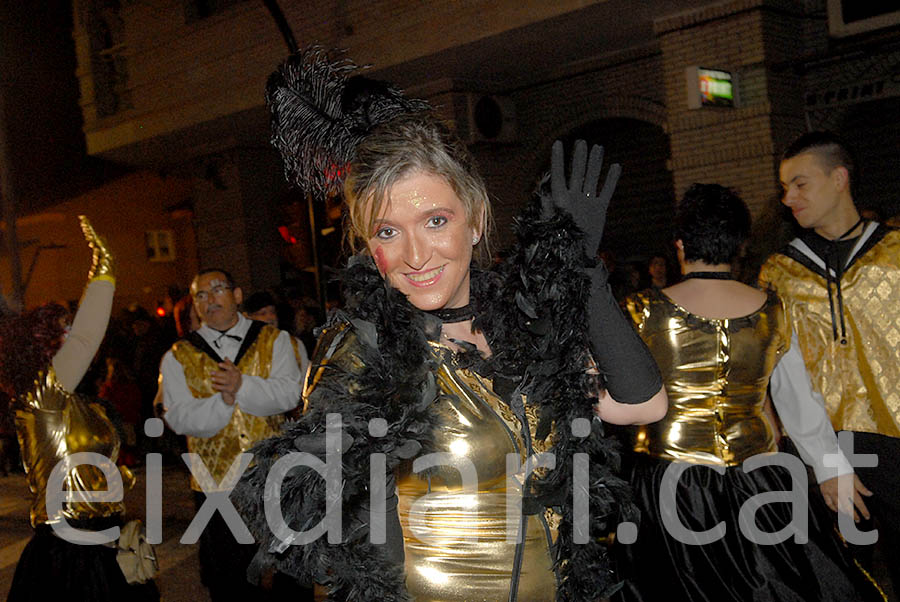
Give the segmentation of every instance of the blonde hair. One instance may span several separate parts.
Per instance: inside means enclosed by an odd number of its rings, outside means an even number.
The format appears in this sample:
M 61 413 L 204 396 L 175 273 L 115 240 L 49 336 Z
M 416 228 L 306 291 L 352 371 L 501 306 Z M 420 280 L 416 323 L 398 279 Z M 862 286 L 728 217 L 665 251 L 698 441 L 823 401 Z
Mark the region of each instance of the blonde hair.
M 451 187 L 464 206 L 468 225 L 474 230 L 481 229 L 481 235 L 473 254 L 479 262 L 490 258 L 489 234 L 493 224 L 491 207 L 486 188 L 475 166 L 473 158 L 460 140 L 456 137 L 430 113 L 417 113 L 400 117 L 375 128 L 358 146 L 344 186 L 348 225 L 345 229 L 350 250 L 355 253 L 365 250 L 374 230 L 374 223 L 388 198 L 391 189 L 397 182 L 414 173 L 425 173 L 442 177 Z

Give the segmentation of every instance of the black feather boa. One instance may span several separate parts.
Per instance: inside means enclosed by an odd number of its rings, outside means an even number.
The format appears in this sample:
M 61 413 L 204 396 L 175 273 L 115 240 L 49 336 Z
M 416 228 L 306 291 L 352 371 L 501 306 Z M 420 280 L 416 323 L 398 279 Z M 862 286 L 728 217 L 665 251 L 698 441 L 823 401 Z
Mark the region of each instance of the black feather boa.
M 314 579 L 327 585 L 331 600 L 408 600 L 402 567 L 390 563 L 381 547 L 369 544 L 367 525 L 357 518 L 359 509 L 368 507 L 369 456 L 374 453 L 385 453 L 389 474 L 414 451 L 433 452 L 431 434 L 440 426 L 432 403 L 436 397 L 433 375 L 437 367 L 427 344 L 439 328 L 431 317 L 413 307 L 402 294 L 386 285 L 369 258 L 354 257 L 342 275 L 346 307 L 331 316 L 324 332 L 358 337 L 354 357 L 328 369 L 308 398 L 307 414 L 284 428 L 282 435 L 263 441 L 253 449 L 254 463 L 231 495 L 260 545 L 259 561 L 307 582 Z M 590 286 L 584 269 L 591 267 L 581 251 L 581 234 L 568 214 L 542 219 L 537 204 L 515 224 L 519 243 L 507 262 L 490 272 L 472 271 L 471 294 L 476 326 L 484 332 L 494 355 L 486 359 L 473 349 L 461 353 L 458 361 L 493 379 L 496 391 L 514 408 L 520 392 L 539 408 L 538 440 L 551 435 L 557 466 L 533 482 L 529 501 L 557 510 L 562 518 L 553 552 L 559 579 L 557 601 L 585 601 L 607 596 L 616 589 L 605 539 L 619 522 L 638 518 L 627 484 L 617 476 L 619 458 L 612 441 L 603 436 L 601 422 L 594 420 L 590 395 L 597 385 L 585 374 L 587 342 L 585 315 Z M 342 505 L 344 530 L 340 544 L 329 544 L 324 536 L 305 546 L 279 546 L 265 519 L 264 498 L 277 493 L 266 489 L 266 477 L 276 460 L 322 436 L 327 413 L 341 413 L 344 436 Z M 280 491 L 281 509 L 292 529 L 309 529 L 325 516 L 324 482 L 314 471 L 296 469 L 285 478 Z M 590 539 L 585 545 L 573 541 L 572 479 L 574 454 L 588 454 L 589 462 Z M 386 419 L 388 435 L 375 438 L 368 433 L 371 418 Z M 573 436 L 571 425 L 579 417 L 591 421 L 590 436 Z

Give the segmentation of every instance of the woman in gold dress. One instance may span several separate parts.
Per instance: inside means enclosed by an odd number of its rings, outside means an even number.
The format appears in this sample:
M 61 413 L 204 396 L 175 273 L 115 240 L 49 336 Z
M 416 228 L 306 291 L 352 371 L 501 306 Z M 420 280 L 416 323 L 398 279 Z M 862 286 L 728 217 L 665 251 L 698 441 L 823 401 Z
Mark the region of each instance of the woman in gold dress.
M 669 411 L 662 421 L 631 429 L 633 454 L 626 459 L 642 519 L 635 544 L 620 547 L 622 565 L 629 576 L 619 599 L 631 602 L 820 601 L 881 600 L 880 592 L 853 565 L 841 544 L 834 538 L 827 510 L 809 513 L 809 543 L 795 543 L 792 532 L 781 543 L 764 542 L 741 522 L 741 512 L 753 506 L 750 499 L 768 492 L 770 499 L 755 498 L 761 505 L 749 518 L 759 530 L 773 535 L 793 522 L 792 504 L 771 500 L 772 491 L 807 496 L 806 473 L 798 459 L 801 484 L 797 489 L 786 466 L 765 465 L 744 471 L 743 462 L 751 458 L 771 460 L 777 450 L 772 428 L 764 412 L 767 387 L 777 364 L 791 352 L 791 328 L 780 299 L 731 279 L 731 263 L 750 232 L 750 215 L 745 204 L 733 191 L 714 184 L 695 184 L 686 192 L 676 211 L 675 243 L 684 281 L 661 290 L 648 290 L 627 298 L 628 313 L 659 364 L 669 397 Z M 822 503 L 810 496 L 810 507 Z M 835 446 L 834 433 L 825 425 Z
M 485 188 L 465 148 L 427 109 L 419 106 L 375 125 L 353 148 L 345 190 L 352 244 L 358 251 L 342 275 L 345 306 L 331 316 L 319 340 L 304 393 L 305 415 L 279 437 L 269 439 L 254 450 L 254 463 L 234 495 L 262 543 L 257 561 L 304 580 L 325 583 L 332 600 L 595 600 L 614 584 L 608 564 L 605 538 L 623 518 L 633 518 L 624 483 L 612 473 L 616 457 L 591 409 L 595 403 L 603 420 L 638 424 L 659 418 L 666 402 L 653 361 L 622 315 L 605 282 L 605 271 L 593 263 L 603 223 L 576 222 L 578 216 L 604 216 L 615 178 L 598 191 L 601 163 L 600 149 L 577 144 L 570 181 L 565 178 L 561 143 L 554 146 L 552 187 L 519 223 L 520 247 L 490 274 L 472 267 L 473 255 L 486 248 L 491 211 Z M 301 451 L 323 456 L 329 419 L 341 426 L 341 474 L 336 485 L 299 466 L 280 477 L 280 497 L 271 497 L 275 463 Z M 294 57 L 269 84 L 276 144 L 301 137 L 288 122 L 295 109 L 298 73 L 307 57 Z M 324 518 L 326 508 L 338 508 L 343 528 L 300 546 L 301 534 Z M 522 469 L 524 461 L 542 450 L 554 454 L 555 468 Z M 378 90 L 374 82 L 338 81 L 344 107 L 354 111 L 346 91 L 363 86 Z M 275 500 L 290 528 L 273 531 L 266 519 Z M 590 349 L 602 374 L 603 393 L 591 388 L 598 379 L 586 373 Z M 364 95 L 368 115 L 379 114 L 373 96 Z M 313 70 L 326 68 L 314 55 Z M 286 162 L 297 159 L 285 145 Z
M 157 600 L 158 592 L 152 581 L 130 587 L 116 561 L 116 549 L 93 541 L 97 533 L 123 525 L 123 492 L 134 484 L 134 477 L 126 467 L 115 467 L 121 441 L 102 406 L 75 393 L 103 338 L 109 318 L 115 286 L 111 253 L 83 215 L 80 226 L 92 250 L 92 263 L 85 291 L 69 329 L 67 310 L 56 304 L 41 306 L 22 315 L 5 315 L 0 326 L 0 384 L 14 399 L 15 422 L 24 466 L 33 497 L 30 516 L 35 533 L 19 559 L 8 599 L 13 602 L 59 600 Z M 109 474 L 94 464 L 64 465 L 73 454 L 93 454 L 106 465 Z

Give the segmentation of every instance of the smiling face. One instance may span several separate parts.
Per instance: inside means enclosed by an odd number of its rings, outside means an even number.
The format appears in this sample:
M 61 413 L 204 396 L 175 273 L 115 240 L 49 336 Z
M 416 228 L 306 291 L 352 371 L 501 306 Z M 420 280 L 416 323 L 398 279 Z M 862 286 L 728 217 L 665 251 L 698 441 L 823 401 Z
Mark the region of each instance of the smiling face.
M 237 308 L 242 300 L 242 294 L 241 289 L 230 285 L 225 275 L 219 272 L 209 272 L 195 278 L 191 286 L 191 293 L 198 316 L 208 326 L 216 330 L 223 331 L 227 330 L 237 323 Z
M 799 225 L 804 228 L 812 228 L 823 235 L 831 231 L 836 224 L 843 224 L 842 219 L 848 208 L 852 208 L 852 199 L 847 191 L 846 170 L 839 166 L 827 171 L 821 160 L 813 153 L 806 152 L 784 160 L 781 164 L 779 173 L 783 192 L 782 203 L 791 209 L 793 215 Z
M 462 307 L 469 302 L 469 271 L 474 241 L 481 233 L 469 225 L 464 205 L 444 178 L 423 172 L 415 172 L 395 182 L 391 188 L 380 215 L 376 216 L 372 234 L 366 243 L 380 272 L 391 285 L 405 294 L 413 305 L 422 310 Z

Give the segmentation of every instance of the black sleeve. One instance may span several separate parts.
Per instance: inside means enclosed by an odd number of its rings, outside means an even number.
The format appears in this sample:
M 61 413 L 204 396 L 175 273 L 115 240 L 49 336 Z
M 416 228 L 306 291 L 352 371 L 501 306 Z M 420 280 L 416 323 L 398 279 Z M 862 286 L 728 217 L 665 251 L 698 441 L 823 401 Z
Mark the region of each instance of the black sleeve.
M 607 389 L 612 397 L 620 403 L 636 404 L 648 401 L 662 386 L 661 374 L 649 350 L 625 316 L 615 300 L 607 280 L 605 267 L 601 265 L 591 271 L 591 292 L 588 304 L 588 329 L 591 348 Z

